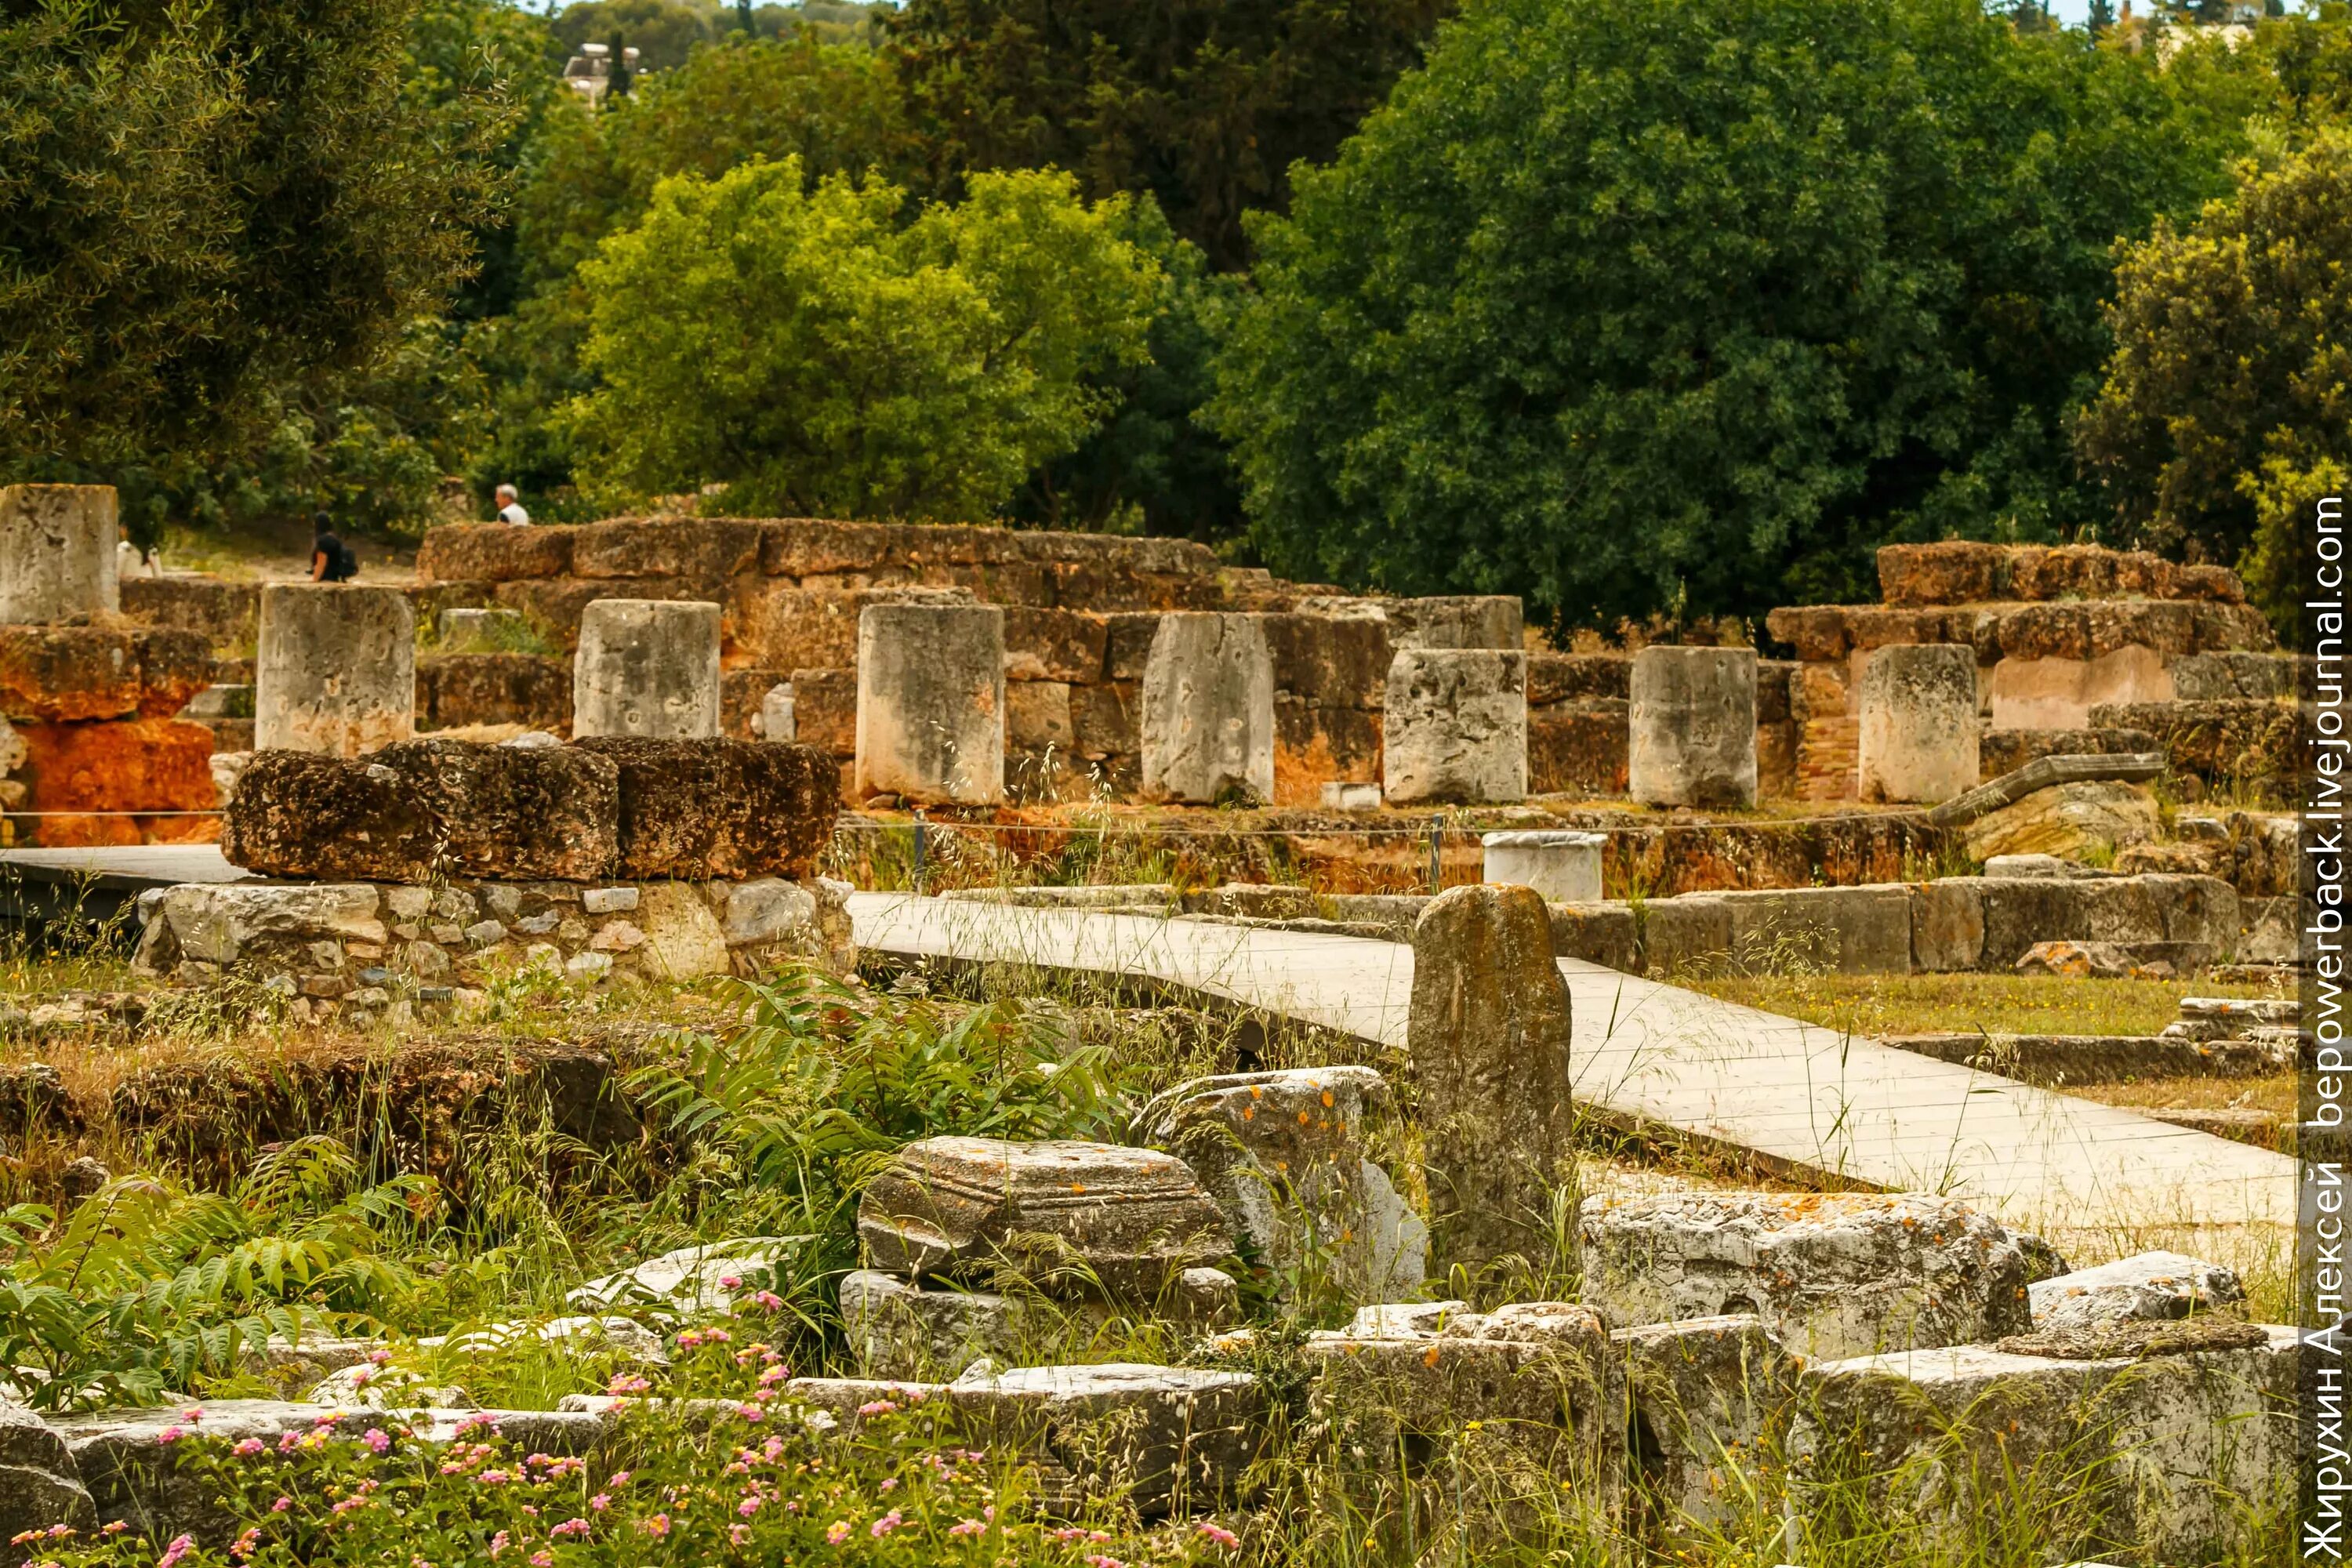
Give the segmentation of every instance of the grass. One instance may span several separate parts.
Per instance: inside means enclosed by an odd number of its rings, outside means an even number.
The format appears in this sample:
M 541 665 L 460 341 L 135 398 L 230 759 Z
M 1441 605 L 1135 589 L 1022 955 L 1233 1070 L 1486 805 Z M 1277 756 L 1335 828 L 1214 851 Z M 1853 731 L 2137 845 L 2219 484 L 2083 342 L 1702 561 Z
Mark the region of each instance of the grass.
M 2179 1000 L 2186 996 L 2261 996 L 2273 994 L 2261 986 L 2210 981 L 2117 980 L 2081 981 L 2053 976 L 1968 973 L 1896 976 L 1822 973 L 1676 978 L 1676 983 L 1717 998 L 1864 1037 L 1938 1032 L 2105 1036 L 2153 1036 L 2178 1019 Z

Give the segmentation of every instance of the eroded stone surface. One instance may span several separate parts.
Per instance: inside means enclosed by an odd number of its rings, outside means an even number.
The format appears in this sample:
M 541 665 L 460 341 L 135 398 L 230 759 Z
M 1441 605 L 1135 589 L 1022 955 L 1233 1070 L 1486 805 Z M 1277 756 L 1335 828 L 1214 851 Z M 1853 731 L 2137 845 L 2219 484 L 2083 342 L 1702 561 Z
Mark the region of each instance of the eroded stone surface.
M 720 733 L 720 607 L 713 603 L 613 598 L 593 601 L 583 611 L 574 667 L 572 731 L 575 737 L 633 737 L 656 741 L 706 739 Z
M 1254 615 L 1188 613 L 1162 616 L 1152 638 L 1141 690 L 1140 739 L 1143 794 L 1151 800 L 1190 804 L 1271 803 L 1275 798 L 1274 670 L 1263 626 Z
M 117 495 L 113 487 L 49 484 L 0 486 L 0 625 L 40 625 L 111 614 L 119 610 Z
M 400 589 L 344 584 L 270 584 L 262 589 L 255 681 L 255 750 L 296 750 L 347 758 L 363 755 L 412 734 L 415 705 L 414 609 Z
M 1859 794 L 1864 802 L 1939 803 L 1977 786 L 1979 768 L 1978 666 L 1974 649 L 1963 644 L 1893 645 L 1872 652 L 1864 665 L 1860 687 Z
M 632 879 L 776 877 L 805 882 L 832 835 L 839 803 L 839 773 L 826 756 L 812 748 L 734 740 L 670 741 L 608 737 L 580 742 L 575 748 L 610 760 L 619 770 L 618 873 Z
M 724 1315 L 737 1300 L 761 1288 L 758 1281 L 795 1242 L 791 1237 L 746 1237 L 725 1243 L 679 1248 L 622 1272 L 589 1281 L 567 1293 L 567 1302 L 588 1310 L 630 1302 L 650 1302 L 685 1318 Z
M 1160 1296 L 1186 1268 L 1215 1262 L 1232 1251 L 1232 1235 L 1215 1202 L 1183 1162 L 1160 1152 L 1072 1141 L 1020 1143 L 969 1137 L 940 1137 L 908 1143 L 864 1192 L 857 1218 L 862 1252 L 867 1267 L 892 1273 L 984 1279 L 997 1267 L 1008 1268 L 1045 1289 L 1081 1296 L 1098 1289 L 1116 1299 L 1149 1301 Z
M 2173 1320 L 2243 1301 L 2245 1293 L 2235 1272 L 2225 1268 L 2170 1251 L 2151 1251 L 2035 1282 L 2030 1289 L 2033 1326 L 2038 1331 L 2139 1320 Z
M 1756 739 L 1757 657 L 1751 649 L 1654 646 L 1640 650 L 1632 666 L 1628 784 L 1634 800 L 1653 805 L 1752 806 L 1759 792 Z
M 859 795 L 889 794 L 918 801 L 992 803 L 1003 797 L 1007 702 L 1004 672 L 1004 613 L 989 605 L 880 604 L 866 606 L 857 621 L 856 776 Z
M 0 1397 L 0 1542 L 26 1531 L 64 1525 L 86 1533 L 98 1524 L 92 1501 L 66 1441 L 35 1412 Z
M 1750 1503 L 1744 1489 L 1768 1438 L 1780 1431 L 1800 1365 L 1757 1316 L 1743 1314 L 1625 1328 L 1610 1336 L 1628 1440 L 1628 1532 L 1658 1542 L 1690 1539 L 1732 1524 Z
M 927 1288 L 894 1274 L 861 1269 L 844 1276 L 838 1291 L 845 1335 L 860 1367 L 867 1376 L 887 1378 L 954 1375 L 982 1355 L 1004 1363 L 1023 1362 L 1026 1328 L 1021 1299 L 987 1291 Z
M 2156 837 L 2161 828 L 2155 799 L 2146 786 L 2113 780 L 2064 783 L 2046 787 L 1977 818 L 1968 826 L 1966 842 L 1972 859 L 2042 853 L 2077 858 L 2094 847 L 2130 845 Z
M 1382 735 L 1383 795 L 1393 804 L 1515 802 L 1526 798 L 1528 780 L 1525 654 L 1516 650 L 1407 647 L 1397 651 L 1388 671 Z
M 1753 1312 L 1800 1356 L 1832 1359 L 1900 1347 L 1927 1347 L 1988 1340 L 2028 1326 L 2029 1255 L 2021 1238 L 1997 1222 L 1950 1200 L 1922 1194 L 1801 1194 L 1689 1193 L 1635 1198 L 1593 1198 L 1584 1207 L 1585 1298 L 1621 1326 Z

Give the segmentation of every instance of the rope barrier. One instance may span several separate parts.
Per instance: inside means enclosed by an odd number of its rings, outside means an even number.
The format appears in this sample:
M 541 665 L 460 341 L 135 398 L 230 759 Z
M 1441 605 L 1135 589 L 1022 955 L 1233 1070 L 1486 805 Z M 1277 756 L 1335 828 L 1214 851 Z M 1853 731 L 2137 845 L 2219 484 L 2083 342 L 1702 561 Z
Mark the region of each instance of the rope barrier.
M 1392 837 L 1425 841 L 1433 833 L 1469 837 L 1509 829 L 1481 827 L 1436 827 L 1426 822 L 1404 822 L 1391 826 L 1266 828 L 1227 828 L 1176 823 L 1154 826 L 1129 826 L 1086 824 L 990 824 L 925 819 L 921 822 L 896 823 L 867 821 L 836 822 L 835 832 L 905 832 L 915 830 L 990 833 L 1064 833 L 1087 836 L 1142 837 L 1183 835 L 1195 837 L 1287 838 L 1341 837 Z

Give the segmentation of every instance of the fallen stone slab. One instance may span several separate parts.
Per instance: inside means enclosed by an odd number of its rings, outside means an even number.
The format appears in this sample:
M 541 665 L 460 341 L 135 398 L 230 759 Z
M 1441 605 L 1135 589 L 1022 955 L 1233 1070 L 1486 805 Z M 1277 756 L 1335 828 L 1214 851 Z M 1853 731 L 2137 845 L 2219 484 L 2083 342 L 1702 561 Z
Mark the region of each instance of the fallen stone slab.
M 1344 1333 L 1346 1337 L 1360 1339 L 1412 1338 L 1432 1337 L 1442 1331 L 1450 1318 L 1470 1313 L 1469 1303 L 1455 1299 L 1435 1301 L 1374 1304 L 1359 1307 Z
M 1160 1152 L 1076 1141 L 1020 1142 L 941 1136 L 908 1144 L 865 1189 L 857 1219 L 862 1258 L 867 1268 L 913 1277 L 932 1274 L 979 1281 L 1005 1268 L 1054 1294 L 1150 1302 L 1168 1291 L 1186 1268 L 1214 1263 L 1231 1253 L 1234 1238 L 1215 1201 L 1182 1161 Z
M 2202 1041 L 2177 1037 L 1998 1035 L 1953 1032 L 1885 1037 L 1881 1044 L 2044 1087 L 2116 1082 L 2158 1077 L 2256 1078 L 2294 1069 L 2293 1047 L 2252 1040 Z
M 898 1275 L 861 1268 L 844 1275 L 838 1289 L 844 1334 L 860 1370 L 868 1377 L 918 1379 L 958 1373 L 981 1357 L 1002 1363 L 1024 1362 L 1031 1314 L 1024 1299 L 989 1291 L 927 1288 Z
M 2177 1320 L 2243 1301 L 2245 1293 L 2236 1273 L 2226 1268 L 2174 1252 L 2150 1251 L 2036 1282 L 2029 1288 L 2034 1329 L 2041 1331 L 2102 1326 L 2130 1320 Z
M 1801 1375 L 1790 1448 L 1792 1519 L 1829 1529 L 1857 1515 L 1905 1521 L 1915 1547 L 1942 1560 L 1969 1561 L 1994 1542 L 2030 1535 L 2052 1559 L 2126 1552 L 2133 1561 L 2210 1563 L 2230 1558 L 2242 1531 L 2291 1500 L 2296 1476 L 2298 1331 L 2282 1328 L 2226 1323 L 2200 1345 L 2190 1324 L 2140 1324 L 2140 1332 L 2116 1334 L 2116 1355 L 2053 1357 L 1981 1344 L 1894 1352 L 1809 1365 Z M 2144 1331 L 2168 1331 L 2169 1349 Z
M 2171 978 L 2177 974 L 2206 968 L 2218 955 L 2210 944 L 2198 943 L 2051 941 L 2035 943 L 2020 955 L 2013 967 L 2017 973 L 2083 979 Z
M 2012 804 L 1984 814 L 1965 826 L 1965 844 L 1969 857 L 1978 859 L 2028 854 L 2083 857 L 2143 843 L 2161 834 L 2161 814 L 2152 792 L 2139 784 L 2114 780 L 2067 782 L 2031 793 Z
M 1116 1363 L 1019 1368 L 950 1388 L 947 1396 L 956 1410 L 982 1417 L 999 1439 L 1042 1451 L 1058 1462 L 1071 1484 L 1048 1490 L 1049 1506 L 1070 1508 L 1090 1499 L 1122 1497 L 1148 1518 L 1181 1514 L 1236 1500 L 1265 1436 L 1266 1399 L 1255 1377 L 1233 1372 Z
M 1584 1299 L 1614 1323 L 1626 1326 L 1752 1312 L 1796 1354 L 1827 1360 L 1898 1346 L 1920 1347 L 1970 1342 L 2029 1326 L 2027 1286 L 2033 1270 L 2024 1241 L 1998 1222 L 1953 1201 L 1927 1194 L 1809 1194 L 1693 1193 L 1632 1198 L 1591 1197 L 1583 1205 Z
M 806 1237 L 755 1237 L 673 1250 L 625 1271 L 587 1282 L 567 1292 L 566 1303 L 589 1310 L 625 1304 L 646 1304 L 682 1319 L 726 1315 L 739 1300 L 757 1290 L 765 1273 Z
M 2291 998 L 2185 998 L 2179 1003 L 2179 1020 L 2163 1029 L 2162 1037 L 2200 1041 L 2242 1038 L 2248 1029 L 2261 1027 L 2294 1029 L 2301 1024 L 2301 1002 Z
M 1927 814 L 1929 824 L 1940 827 L 1963 827 L 1985 816 L 2016 803 L 2037 791 L 2066 784 L 2102 781 L 2147 782 L 2162 774 L 2167 762 L 2161 751 L 2135 753 L 2052 755 L 2038 757 L 2017 769 L 1933 807 Z
M 1139 1141 L 1169 1149 L 1188 1163 L 1217 1201 L 1237 1234 L 1248 1237 L 1276 1277 L 1310 1292 L 1326 1283 L 1353 1299 L 1402 1295 L 1419 1288 L 1426 1270 L 1427 1227 L 1401 1197 L 1388 1175 L 1366 1155 L 1366 1118 L 1389 1102 L 1389 1086 L 1376 1070 L 1357 1065 L 1228 1075 L 1190 1080 L 1156 1097 L 1135 1120 Z

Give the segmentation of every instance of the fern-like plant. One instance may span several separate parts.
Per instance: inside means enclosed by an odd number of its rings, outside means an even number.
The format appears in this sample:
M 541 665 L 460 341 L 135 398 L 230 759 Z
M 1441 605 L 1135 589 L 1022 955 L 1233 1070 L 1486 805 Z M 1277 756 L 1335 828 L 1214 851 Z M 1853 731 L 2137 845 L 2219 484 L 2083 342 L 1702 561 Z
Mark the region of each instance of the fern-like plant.
M 144 1402 L 234 1370 L 242 1349 L 262 1352 L 273 1333 L 292 1340 L 311 1330 L 347 1331 L 372 1325 L 374 1310 L 411 1288 L 407 1273 L 383 1248 L 431 1199 L 430 1183 L 412 1175 L 362 1189 L 352 1152 L 333 1139 L 313 1136 L 265 1153 L 233 1194 L 195 1192 L 155 1176 L 128 1176 L 112 1181 L 61 1220 L 44 1205 L 19 1205 L 0 1212 L 0 1362 L 26 1402 L 48 1410 Z

